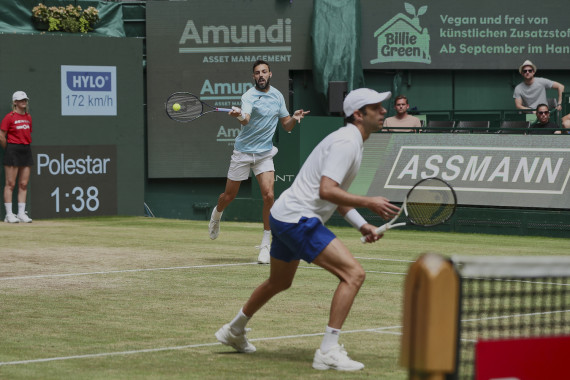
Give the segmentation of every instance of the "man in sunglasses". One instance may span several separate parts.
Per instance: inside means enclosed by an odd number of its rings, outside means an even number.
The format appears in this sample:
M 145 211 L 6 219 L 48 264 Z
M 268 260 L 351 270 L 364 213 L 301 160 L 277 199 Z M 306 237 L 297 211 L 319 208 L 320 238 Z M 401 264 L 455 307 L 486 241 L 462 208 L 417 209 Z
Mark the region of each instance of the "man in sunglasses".
M 565 87 L 561 83 L 544 78 L 539 77 L 535 77 L 537 67 L 530 60 L 526 60 L 519 68 L 519 72 L 523 77 L 523 82 L 516 86 L 514 92 L 513 96 L 515 103 L 517 109 L 535 110 L 541 104 L 548 104 L 546 90 L 551 88 L 558 90 L 558 104 L 556 108 L 560 112 L 562 109 L 562 97 Z M 564 127 L 570 129 L 570 114 L 562 117 L 562 123 Z
M 561 134 L 561 130 L 555 130 L 560 128 L 558 125 L 550 120 L 550 112 L 548 106 L 545 104 L 539 104 L 536 110 L 537 119 L 535 123 L 531 125 L 529 132 L 531 134 L 538 134 L 542 135 L 555 134 Z

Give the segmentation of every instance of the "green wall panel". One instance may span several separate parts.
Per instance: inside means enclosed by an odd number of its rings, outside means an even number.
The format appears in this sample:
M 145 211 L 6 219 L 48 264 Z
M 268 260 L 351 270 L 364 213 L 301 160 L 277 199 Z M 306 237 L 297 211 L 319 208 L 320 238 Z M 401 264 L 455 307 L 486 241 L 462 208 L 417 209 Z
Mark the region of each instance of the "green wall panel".
M 117 213 L 121 215 L 143 215 L 145 168 L 144 141 L 144 76 L 142 64 L 142 43 L 141 39 L 96 37 L 54 33 L 43 35 L 0 35 L 0 109 L 1 117 L 10 111 L 12 93 L 16 90 L 24 90 L 30 98 L 30 110 L 33 120 L 32 147 L 61 147 L 61 154 L 65 154 L 67 146 L 114 146 L 116 150 L 116 195 Z M 89 71 L 89 67 L 112 67 L 116 69 L 116 115 L 95 115 L 69 116 L 63 115 L 62 106 L 66 101 L 63 97 L 62 66 L 77 66 Z M 28 195 L 30 199 L 34 199 L 34 175 L 37 163 L 32 174 Z M 58 186 L 59 176 L 52 176 L 53 182 L 48 184 L 52 189 Z M 66 214 L 64 209 L 72 207 L 65 206 L 59 216 L 73 216 L 71 212 Z M 39 202 L 55 202 L 48 195 Z M 30 208 L 32 218 L 34 204 L 32 200 Z M 4 215 L 4 208 L 0 207 L 0 214 Z M 78 182 L 77 186 L 86 186 Z M 99 93 L 93 92 L 94 98 Z

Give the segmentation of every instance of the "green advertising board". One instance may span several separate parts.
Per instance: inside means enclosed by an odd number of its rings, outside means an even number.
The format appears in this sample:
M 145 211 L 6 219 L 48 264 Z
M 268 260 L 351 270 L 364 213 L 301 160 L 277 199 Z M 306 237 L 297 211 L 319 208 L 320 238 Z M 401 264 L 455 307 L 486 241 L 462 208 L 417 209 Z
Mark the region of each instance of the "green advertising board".
M 147 2 L 147 34 L 148 132 L 148 178 L 213 177 L 226 177 L 235 138 L 241 129 L 239 122 L 223 113 L 211 113 L 189 123 L 178 123 L 169 119 L 165 113 L 164 104 L 169 95 L 178 91 L 191 92 L 210 105 L 217 107 L 229 108 L 241 105 L 241 95 L 253 85 L 252 75 L 254 62 L 260 58 L 270 63 L 272 74 L 271 85 L 280 91 L 289 104 L 289 69 L 308 67 L 307 56 L 309 41 L 309 20 L 312 4 L 299 2 L 292 6 L 288 2 L 246 1 L 242 0 L 224 3 L 224 12 L 219 11 L 220 3 L 202 3 L 197 8 L 194 2 Z
M 383 69 L 387 68 L 408 69 L 501 69 L 515 70 L 525 59 L 530 59 L 542 69 L 567 69 L 570 63 L 570 23 L 560 2 L 550 0 L 538 3 L 534 1 L 494 1 L 490 0 L 470 1 L 453 1 L 447 0 L 435 2 L 419 1 L 386 1 L 362 0 L 362 64 L 365 69 Z
M 566 209 L 570 208 L 570 160 L 569 135 L 536 136 L 492 134 L 455 134 L 427 133 L 419 134 L 397 133 L 379 133 L 373 135 L 365 142 L 362 167 L 349 191 L 357 194 L 374 196 L 379 194 L 400 203 L 409 189 L 420 179 L 436 176 L 447 181 L 455 188 L 460 206 L 469 206 Z
M 0 95 L 2 116 L 9 112 L 12 93 L 17 90 L 24 90 L 30 98 L 29 105 L 33 123 L 31 147 L 34 159 L 28 193 L 31 218 L 49 218 L 102 215 L 142 215 L 144 211 L 145 158 L 144 153 L 144 118 L 142 44 L 140 39 L 80 36 L 76 35 L 47 34 L 43 35 L 0 35 Z
M 202 3 L 197 8 L 194 2 L 147 2 L 148 154 L 148 178 L 186 178 L 225 177 L 235 138 L 241 127 L 235 120 L 223 114 L 210 114 L 188 124 L 175 123 L 165 115 L 164 102 L 172 92 L 185 91 L 196 94 L 204 101 L 218 107 L 239 106 L 242 94 L 252 85 L 252 64 L 257 59 L 267 60 L 271 65 L 273 75 L 271 84 L 285 95 L 286 102 L 290 101 L 290 71 L 313 70 L 312 56 L 315 51 L 326 48 L 311 38 L 313 1 L 271 2 L 260 0 L 238 0 L 224 4 L 224 12 L 219 11 L 220 4 L 215 2 Z M 343 51 L 326 51 L 330 56 L 358 54 L 369 79 L 375 70 L 382 72 L 405 69 L 435 72 L 430 77 L 408 76 L 408 87 L 412 77 L 419 88 L 432 99 L 452 95 L 445 92 L 453 79 L 440 75 L 445 70 L 494 70 L 481 90 L 478 78 L 463 91 L 480 93 L 496 85 L 493 80 L 497 70 L 509 70 L 514 74 L 523 60 L 530 59 L 542 70 L 566 70 L 570 65 L 570 24 L 559 3 L 551 0 L 536 4 L 527 0 L 502 2 L 486 0 L 475 2 L 446 0 L 442 2 L 361 0 L 361 48 L 359 52 Z M 510 82 L 499 88 L 498 103 L 512 105 Z M 341 29 L 332 25 L 325 32 L 333 35 Z M 462 86 L 462 77 L 457 75 L 457 85 Z M 458 108 L 464 103 L 463 98 L 458 97 Z M 366 85 L 374 87 L 373 81 L 368 79 Z M 431 104 L 428 99 L 422 99 L 425 104 Z M 464 101 L 471 104 L 469 97 Z

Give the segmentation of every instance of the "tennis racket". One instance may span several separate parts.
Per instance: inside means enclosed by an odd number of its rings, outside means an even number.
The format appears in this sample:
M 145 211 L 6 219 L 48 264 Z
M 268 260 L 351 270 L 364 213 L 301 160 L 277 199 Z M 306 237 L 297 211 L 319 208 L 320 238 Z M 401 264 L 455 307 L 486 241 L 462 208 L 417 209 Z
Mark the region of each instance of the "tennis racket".
M 207 113 L 214 112 L 225 112 L 227 113 L 232 111 L 232 109 L 213 107 L 202 101 L 195 95 L 187 92 L 176 92 L 169 96 L 165 104 L 166 112 L 169 118 L 178 122 L 190 122 L 202 116 Z
M 401 227 L 410 224 L 419 226 L 430 227 L 441 224 L 449 220 L 454 213 L 457 205 L 457 198 L 454 190 L 448 183 L 441 179 L 434 177 L 423 179 L 415 184 L 408 192 L 398 214 L 389 222 L 377 228 L 376 233 L 381 234 L 392 228 Z M 362 242 L 366 242 L 366 236 L 361 237 Z M 400 218 L 401 222 L 396 223 Z

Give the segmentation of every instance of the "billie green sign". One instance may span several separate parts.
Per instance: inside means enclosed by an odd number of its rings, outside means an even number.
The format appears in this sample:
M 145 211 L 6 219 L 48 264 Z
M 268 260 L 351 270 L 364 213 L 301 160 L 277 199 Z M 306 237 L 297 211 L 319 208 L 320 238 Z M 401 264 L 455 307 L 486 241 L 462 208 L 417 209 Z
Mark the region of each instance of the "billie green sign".
M 530 59 L 542 69 L 566 69 L 570 63 L 570 22 L 556 1 L 545 1 L 538 3 L 531 1 L 451 1 L 429 2 L 424 0 L 416 1 L 390 1 L 381 3 L 371 0 L 362 0 L 362 61 L 365 69 L 379 68 L 462 69 L 506 69 L 515 70 L 525 59 Z

